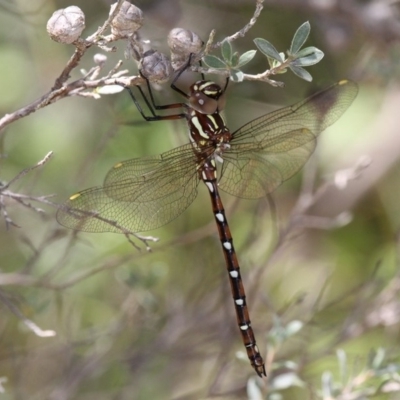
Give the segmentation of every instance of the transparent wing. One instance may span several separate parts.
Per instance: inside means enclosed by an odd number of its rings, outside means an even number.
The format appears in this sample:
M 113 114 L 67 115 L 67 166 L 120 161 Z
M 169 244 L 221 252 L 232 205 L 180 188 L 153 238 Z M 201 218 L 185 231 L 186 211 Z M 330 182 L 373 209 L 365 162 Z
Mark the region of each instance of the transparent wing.
M 175 192 L 184 191 L 189 174 L 190 178 L 195 173 L 197 160 L 191 145 L 187 144 L 156 156 L 133 159 L 118 163 L 110 170 L 106 176 L 103 184 L 104 190 L 108 196 L 118 200 L 141 203 L 161 199 Z
M 190 144 L 188 144 L 157 156 L 130 160 L 116 164 L 107 174 L 103 186 L 88 189 L 71 196 L 70 200 L 58 211 L 57 218 L 62 225 L 72 229 L 93 232 L 140 232 L 160 227 L 180 215 L 192 202 L 196 196 L 199 179 L 197 170 L 201 168 Z M 264 196 L 293 175 L 303 166 L 315 148 L 315 140 L 319 133 L 338 119 L 349 106 L 357 94 L 357 86 L 349 81 L 341 81 L 335 85 L 290 107 L 279 110 L 259 118 L 245 125 L 234 133 L 229 148 L 223 155 L 224 161 L 221 172 L 220 187 L 227 192 L 240 197 L 253 198 Z M 213 155 L 214 147 L 204 150 L 203 160 Z
M 241 145 L 235 145 L 231 144 L 231 148 L 224 154 L 219 187 L 226 192 L 238 197 L 253 199 L 263 197 L 274 190 L 286 180 L 299 171 L 315 149 L 316 142 L 311 132 L 305 129 L 296 131 L 292 131 L 287 134 L 297 136 L 297 146 L 288 147 L 283 154 L 276 148 L 260 149 L 243 149 Z M 290 143 L 294 144 L 294 140 Z
M 357 85 L 350 81 L 344 80 L 294 105 L 273 112 L 252 121 L 233 133 L 233 137 L 230 143 L 230 147 L 223 155 L 224 162 L 222 167 L 219 185 L 221 189 L 235 196 L 246 198 L 257 198 L 262 197 L 269 193 L 300 170 L 315 149 L 315 140 L 321 132 L 340 118 L 355 98 L 358 92 Z
M 196 168 L 195 159 L 191 145 L 185 145 L 158 156 L 134 159 L 116 164 L 106 177 L 103 186 L 88 189 L 71 196 L 69 201 L 57 212 L 57 221 L 68 228 L 89 232 L 140 232 L 157 228 L 169 222 L 180 215 L 195 199 L 199 180 Z

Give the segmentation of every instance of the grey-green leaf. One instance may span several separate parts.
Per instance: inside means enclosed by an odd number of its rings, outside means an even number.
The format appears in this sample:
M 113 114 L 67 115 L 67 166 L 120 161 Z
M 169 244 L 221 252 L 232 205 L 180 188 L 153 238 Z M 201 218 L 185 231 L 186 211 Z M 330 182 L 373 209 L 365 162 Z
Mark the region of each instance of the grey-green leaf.
M 282 374 L 281 374 L 272 379 L 271 385 L 274 390 L 282 390 L 287 389 L 294 386 L 302 387 L 304 386 L 304 382 L 299 378 L 295 372 L 287 372 Z
M 324 54 L 322 51 L 317 48 L 313 46 L 310 46 L 303 49 L 296 53 L 295 58 L 299 58 L 308 56 L 309 55 L 315 53 L 319 53 L 317 52 Z
M 382 348 L 378 348 L 378 349 L 375 354 L 371 364 L 372 368 L 376 370 L 377 369 L 381 367 L 386 355 L 385 352 L 386 351 Z
M 234 52 L 231 59 L 231 65 L 234 67 L 236 67 L 238 63 L 239 59 L 239 54 L 238 52 Z
M 232 47 L 230 41 L 226 40 L 225 39 L 222 43 L 221 48 L 222 57 L 226 63 L 231 64 L 232 54 Z
M 240 82 L 243 81 L 243 75 L 244 75 L 242 71 L 236 69 L 232 69 L 230 72 L 230 74 L 232 81 L 236 82 Z
M 340 378 L 341 376 L 341 381 L 344 385 L 347 379 L 347 356 L 346 352 L 342 349 L 338 349 L 336 352 L 336 354 L 338 359 Z
M 250 400 L 262 400 L 264 397 L 259 386 L 258 385 L 256 380 L 253 376 L 252 378 L 248 379 L 247 386 L 247 398 Z
M 295 33 L 293 37 L 291 45 L 290 50 L 289 49 L 290 54 L 295 55 L 300 49 L 308 38 L 310 31 L 310 25 L 308 21 L 307 21 L 300 26 Z
M 333 380 L 332 375 L 329 371 L 325 371 L 322 375 L 321 379 L 322 387 L 322 392 L 323 398 L 332 398 L 333 394 Z
M 253 40 L 255 41 L 254 42 L 258 48 L 263 54 L 280 62 L 284 62 L 281 56 L 274 46 L 269 42 L 266 40 L 262 38 L 257 38 Z
M 233 65 L 238 68 L 239 68 L 250 62 L 254 57 L 256 53 L 256 50 L 249 50 L 241 55 L 237 64 L 238 65 Z
M 302 322 L 298 320 L 294 320 L 290 322 L 289 322 L 286 327 L 286 333 L 288 337 L 295 335 L 297 332 L 301 330 L 303 326 L 303 322 Z
M 319 62 L 324 56 L 325 55 L 321 52 L 322 53 L 314 53 L 308 56 L 299 58 L 293 61 L 292 64 L 296 66 L 310 66 L 315 64 Z
M 292 61 L 292 64 L 296 66 L 310 66 L 315 64 L 322 60 L 323 56 L 324 58 L 324 53 L 318 49 L 316 49 L 316 51 L 306 56 L 300 57 Z
M 203 61 L 208 67 L 218 69 L 226 69 L 227 67 L 226 63 L 224 61 L 217 57 L 212 55 L 207 55 L 203 57 Z
M 301 67 L 290 64 L 289 67 L 293 73 L 302 79 L 306 80 L 306 81 L 310 82 L 312 81 L 312 77 L 310 73 L 303 68 Z
M 97 93 L 105 95 L 118 93 L 124 90 L 124 89 L 122 86 L 118 85 L 108 85 L 106 86 L 98 87 L 96 90 Z

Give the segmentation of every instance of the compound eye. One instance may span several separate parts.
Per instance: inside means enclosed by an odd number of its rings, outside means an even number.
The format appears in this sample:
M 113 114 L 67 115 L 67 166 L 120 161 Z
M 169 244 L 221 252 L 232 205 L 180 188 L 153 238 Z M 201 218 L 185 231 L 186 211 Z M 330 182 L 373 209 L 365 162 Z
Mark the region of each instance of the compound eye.
M 189 103 L 192 108 L 193 108 L 197 111 L 203 114 L 212 114 L 218 110 L 219 108 L 219 101 L 209 97 L 203 93 L 201 92 L 194 92 L 196 93 L 191 96 L 190 95 Z

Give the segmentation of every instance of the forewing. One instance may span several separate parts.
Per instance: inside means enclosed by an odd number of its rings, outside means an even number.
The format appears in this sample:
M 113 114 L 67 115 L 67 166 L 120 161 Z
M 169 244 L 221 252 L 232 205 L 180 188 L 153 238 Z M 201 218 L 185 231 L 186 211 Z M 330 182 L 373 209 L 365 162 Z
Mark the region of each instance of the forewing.
M 350 105 L 356 96 L 358 89 L 355 83 L 345 80 L 338 83 L 292 106 L 275 111 L 252 121 L 233 133 L 229 148 L 223 155 L 224 160 L 219 185 L 221 189 L 236 196 L 247 198 L 259 198 L 274 190 L 284 181 L 288 179 L 300 170 L 315 149 L 315 141 L 318 135 L 340 117 Z
M 246 142 L 252 141 L 257 144 L 262 143 L 263 147 L 273 146 L 278 143 L 286 140 L 285 136 L 288 132 L 297 131 L 304 129 L 309 130 L 315 138 L 324 130 L 338 120 L 351 104 L 357 95 L 358 89 L 355 83 L 347 80 L 343 80 L 322 91 L 315 94 L 291 106 L 277 110 L 256 119 L 243 126 L 233 134 L 232 142 L 238 144 L 243 141 Z

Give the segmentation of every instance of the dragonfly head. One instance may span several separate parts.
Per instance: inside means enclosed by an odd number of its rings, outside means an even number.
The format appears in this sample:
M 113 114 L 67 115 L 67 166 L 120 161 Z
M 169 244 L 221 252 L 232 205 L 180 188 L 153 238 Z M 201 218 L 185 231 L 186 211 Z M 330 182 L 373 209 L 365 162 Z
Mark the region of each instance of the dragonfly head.
M 189 102 L 190 106 L 197 111 L 203 114 L 211 114 L 222 111 L 225 106 L 225 99 L 224 92 L 221 87 L 217 84 L 211 81 L 206 81 L 202 80 L 195 83 L 190 87 Z

